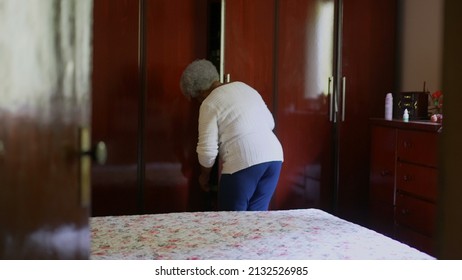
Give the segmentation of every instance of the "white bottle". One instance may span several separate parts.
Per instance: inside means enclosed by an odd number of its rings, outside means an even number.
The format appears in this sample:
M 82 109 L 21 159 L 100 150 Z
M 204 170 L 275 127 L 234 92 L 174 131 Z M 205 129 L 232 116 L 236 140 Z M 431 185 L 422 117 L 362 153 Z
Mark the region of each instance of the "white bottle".
M 407 109 L 405 109 L 404 112 L 403 116 L 403 120 L 404 122 L 408 122 L 409 120 L 409 114 Z
M 392 93 L 388 93 L 386 94 L 385 103 L 385 120 L 392 120 L 393 110 L 393 98 Z

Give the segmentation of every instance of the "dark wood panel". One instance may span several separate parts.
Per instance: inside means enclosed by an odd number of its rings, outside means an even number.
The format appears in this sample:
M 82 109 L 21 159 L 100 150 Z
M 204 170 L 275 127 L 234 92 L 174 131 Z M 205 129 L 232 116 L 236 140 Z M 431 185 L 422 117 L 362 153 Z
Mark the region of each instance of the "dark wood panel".
M 197 210 L 204 210 L 204 206 L 206 197 L 198 185 L 199 167 L 196 150 L 197 138 L 198 104 L 185 99 L 180 90 L 179 83 L 182 72 L 187 65 L 194 60 L 208 57 L 208 1 L 182 0 L 152 0 L 147 2 L 147 55 L 146 59 L 147 69 L 147 80 L 145 148 L 146 174 L 144 185 L 144 211 L 151 213 Z
M 396 0 L 375 1 L 363 0 L 343 0 L 343 21 L 341 59 L 341 76 L 346 78 L 345 91 L 345 99 L 339 101 L 340 114 L 345 116 L 344 121 L 340 118 L 338 138 L 339 181 L 338 186 L 338 215 L 354 221 L 362 222 L 367 209 L 370 150 L 369 143 L 370 138 L 369 123 L 369 117 L 384 117 L 384 102 L 386 93 L 394 91 L 395 64 L 395 38 Z M 344 111 L 342 105 L 345 101 Z
M 277 134 L 284 148 L 284 163 L 275 197 L 275 207 L 281 209 L 295 208 L 318 207 L 329 209 L 331 204 L 333 177 L 332 128 L 334 124 L 330 121 L 329 100 L 329 77 L 333 75 L 333 49 L 334 1 L 314 1 L 298 0 L 296 1 L 278 1 L 277 68 L 276 88 L 277 96 L 275 101 L 277 105 L 275 113 L 277 125 Z
M 139 113 L 139 75 L 140 75 L 138 62 L 139 48 L 139 6 L 138 1 L 120 0 L 99 0 L 94 2 L 93 70 L 92 93 L 92 134 L 93 144 L 97 141 L 104 141 L 108 149 L 108 156 L 107 163 L 103 166 L 94 166 L 92 172 L 92 215 L 96 216 L 101 215 L 129 214 L 138 212 L 137 197 L 137 156 Z
M 433 256 L 436 256 L 436 244 L 434 239 L 413 230 L 404 226 L 397 225 L 395 231 L 396 232 L 395 237 L 397 240 Z
M 369 196 L 372 200 L 381 202 L 390 205 L 394 205 L 395 185 L 395 173 L 396 151 L 396 129 L 379 126 L 373 126 L 371 130 L 371 141 L 370 182 Z
M 369 197 L 368 218 L 368 227 L 393 238 L 394 232 L 394 218 L 395 196 L 395 174 L 396 152 L 396 129 L 384 126 L 371 125 L 371 143 L 370 180 Z
M 273 110 L 273 103 L 274 79 L 273 74 L 274 66 L 275 6 L 275 0 L 226 0 L 225 47 L 225 74 L 229 74 L 231 81 L 242 81 L 254 87 L 261 95 L 272 112 Z
M 369 216 L 367 227 L 373 230 L 388 236 L 395 239 L 395 229 L 394 214 L 395 210 L 394 205 L 386 203 L 380 202 L 382 201 L 371 200 L 369 210 L 368 212 Z

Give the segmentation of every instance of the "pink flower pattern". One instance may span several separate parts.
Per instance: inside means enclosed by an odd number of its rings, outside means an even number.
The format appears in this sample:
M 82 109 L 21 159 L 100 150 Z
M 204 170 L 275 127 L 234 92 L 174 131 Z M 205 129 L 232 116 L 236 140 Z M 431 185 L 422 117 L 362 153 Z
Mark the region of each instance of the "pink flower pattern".
M 149 215 L 91 217 L 91 259 L 168 259 L 172 260 L 217 259 L 249 260 L 254 259 L 332 259 L 433 259 L 433 257 L 376 232 L 334 216 L 319 209 L 301 209 L 259 212 L 192 212 Z

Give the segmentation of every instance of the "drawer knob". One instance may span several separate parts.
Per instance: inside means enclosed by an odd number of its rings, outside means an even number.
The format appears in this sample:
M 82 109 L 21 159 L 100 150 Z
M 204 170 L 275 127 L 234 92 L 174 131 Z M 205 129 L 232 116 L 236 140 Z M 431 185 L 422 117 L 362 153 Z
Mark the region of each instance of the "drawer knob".
M 407 209 L 402 209 L 401 211 L 402 215 L 408 215 L 409 214 L 409 210 Z
M 392 173 L 388 170 L 382 170 L 381 173 L 380 173 L 382 177 L 388 176 Z
M 403 176 L 403 180 L 406 182 L 408 182 L 412 180 L 412 176 L 407 174 Z
M 405 140 L 404 142 L 403 140 L 403 144 L 404 148 L 407 148 L 408 149 L 412 147 L 412 146 L 411 142 Z

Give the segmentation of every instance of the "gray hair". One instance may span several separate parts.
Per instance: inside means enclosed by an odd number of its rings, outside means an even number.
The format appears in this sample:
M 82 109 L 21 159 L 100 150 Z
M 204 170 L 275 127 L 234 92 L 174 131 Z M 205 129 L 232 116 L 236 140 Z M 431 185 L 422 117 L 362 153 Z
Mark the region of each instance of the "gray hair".
M 190 98 L 194 98 L 198 96 L 200 92 L 209 89 L 215 81 L 219 81 L 219 75 L 216 68 L 210 61 L 203 59 L 198 59 L 189 64 L 184 71 L 181 77 L 180 83 L 180 87 L 182 92 L 186 97 Z

